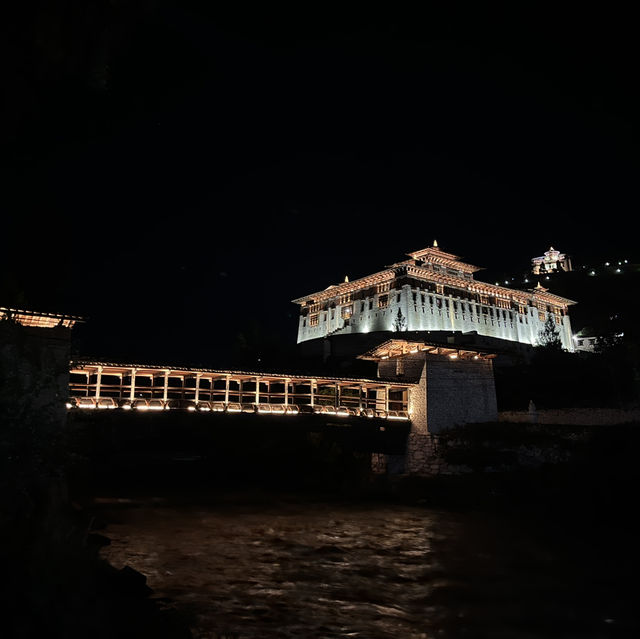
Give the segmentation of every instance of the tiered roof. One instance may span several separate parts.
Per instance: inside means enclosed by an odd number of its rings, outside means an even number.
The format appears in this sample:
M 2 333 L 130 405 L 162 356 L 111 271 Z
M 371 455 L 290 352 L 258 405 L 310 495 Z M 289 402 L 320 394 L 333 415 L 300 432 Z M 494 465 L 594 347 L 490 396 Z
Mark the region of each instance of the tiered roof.
M 429 264 L 435 264 L 463 272 L 468 273 L 473 273 L 483 269 L 472 265 L 459 261 L 459 256 L 442 251 L 438 246 L 436 241 L 433 246 L 406 254 L 414 260 L 423 262 Z
M 393 280 L 400 275 L 408 275 L 420 280 L 492 296 L 522 304 L 540 302 L 562 307 L 566 307 L 577 302 L 551 293 L 540 287 L 530 291 L 524 291 L 472 280 L 472 274 L 481 268 L 460 261 L 458 256 L 442 251 L 434 242 L 434 246 L 407 254 L 411 259 L 390 265 L 385 270 L 354 280 L 331 286 L 321 291 L 295 299 L 293 302 L 303 306 L 309 303 L 321 302 L 332 298 Z M 470 275 L 470 278 L 430 269 L 428 265 L 437 265 Z

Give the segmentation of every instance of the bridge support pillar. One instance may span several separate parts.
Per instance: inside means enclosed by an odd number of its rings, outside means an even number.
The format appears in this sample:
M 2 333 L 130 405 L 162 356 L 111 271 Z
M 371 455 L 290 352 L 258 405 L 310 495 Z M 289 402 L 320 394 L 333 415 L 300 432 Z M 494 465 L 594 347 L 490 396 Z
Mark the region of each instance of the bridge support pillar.
M 136 370 L 134 367 L 131 371 L 131 375 L 130 396 L 130 400 L 132 403 L 135 397 L 135 386 L 136 374 Z
M 441 472 L 444 465 L 437 452 L 437 435 L 457 425 L 497 421 L 497 411 L 492 359 L 469 355 L 463 358 L 456 353 L 444 354 L 417 352 L 400 355 L 404 362 L 405 373 L 418 380 L 417 384 L 410 386 L 408 407 L 411 418 L 411 429 L 407 441 L 403 472 L 410 474 L 432 474 Z M 395 358 L 379 361 L 379 375 L 389 377 L 397 370 Z M 387 472 L 390 472 L 392 459 L 387 459 Z M 388 387 L 384 390 L 388 405 Z
M 101 379 L 103 367 L 99 365 L 97 372 L 96 386 L 95 395 L 95 399 L 98 400 L 100 399 L 101 383 Z
M 165 371 L 164 373 L 163 394 L 163 400 L 165 403 L 168 399 L 168 389 L 169 371 Z

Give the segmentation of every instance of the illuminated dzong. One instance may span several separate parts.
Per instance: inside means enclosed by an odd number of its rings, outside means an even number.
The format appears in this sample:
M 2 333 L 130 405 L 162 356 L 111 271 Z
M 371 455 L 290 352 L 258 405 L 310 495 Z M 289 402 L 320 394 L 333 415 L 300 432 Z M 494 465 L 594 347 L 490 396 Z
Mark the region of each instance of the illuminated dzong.
M 434 241 L 433 246 L 407 254 L 409 259 L 391 265 L 376 273 L 351 281 L 346 278 L 344 282 L 294 300 L 300 307 L 298 343 L 328 336 L 383 331 L 460 331 L 527 344 L 535 345 L 548 317 L 553 318 L 564 349 L 573 351 L 568 306 L 576 302 L 550 293 L 540 285 L 529 291 L 517 290 L 474 280 L 474 275 L 480 268 L 460 261 L 458 256 L 442 251 Z

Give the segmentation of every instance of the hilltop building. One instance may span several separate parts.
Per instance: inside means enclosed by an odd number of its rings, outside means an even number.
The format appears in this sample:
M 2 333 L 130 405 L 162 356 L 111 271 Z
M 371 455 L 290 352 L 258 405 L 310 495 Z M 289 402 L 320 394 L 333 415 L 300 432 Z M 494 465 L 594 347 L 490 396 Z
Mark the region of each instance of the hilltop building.
M 531 345 L 535 345 L 549 315 L 554 318 L 564 349 L 574 351 L 568 307 L 576 302 L 553 294 L 539 285 L 529 291 L 517 290 L 474 280 L 474 275 L 480 268 L 461 261 L 458 256 L 445 252 L 434 242 L 433 246 L 407 254 L 408 259 L 395 263 L 376 273 L 351 281 L 344 282 L 293 300 L 300 308 L 297 343 L 335 335 L 356 334 L 384 331 L 402 332 L 407 331 L 459 331 Z
M 536 275 L 553 273 L 561 271 L 568 272 L 573 270 L 570 257 L 551 247 L 541 256 L 532 258 L 532 273 Z

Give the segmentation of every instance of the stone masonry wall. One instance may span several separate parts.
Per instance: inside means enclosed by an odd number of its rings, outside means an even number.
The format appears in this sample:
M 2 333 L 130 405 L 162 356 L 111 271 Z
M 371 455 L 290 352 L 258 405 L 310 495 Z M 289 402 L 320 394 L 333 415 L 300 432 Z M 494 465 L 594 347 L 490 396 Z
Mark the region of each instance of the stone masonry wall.
M 405 458 L 405 472 L 411 474 L 422 474 L 426 472 L 431 453 L 427 416 L 427 374 L 426 357 L 424 353 L 414 354 L 410 364 L 417 368 L 419 361 L 420 367 L 420 376 L 418 385 L 410 390 L 409 409 L 412 421 L 411 430 L 408 437 Z
M 432 474 L 461 472 L 448 466 L 439 456 L 437 450 L 437 434 L 458 424 L 494 421 L 498 418 L 492 360 L 451 359 L 447 357 L 430 355 L 421 352 L 379 362 L 379 375 L 385 377 L 405 376 L 409 379 L 415 379 L 419 374 L 419 383 L 410 389 L 409 406 L 412 426 L 408 436 L 403 468 L 399 468 L 398 460 L 392 460 L 383 455 L 377 455 L 372 461 L 372 470 L 379 473 L 395 471 L 411 474 Z
M 3 320 L 0 324 L 0 416 L 8 422 L 41 424 L 45 422 L 60 425 L 64 424 L 66 417 L 65 403 L 68 396 L 70 345 L 70 328 L 42 328 L 26 327 Z
M 394 378 L 410 380 L 416 380 L 420 378 L 423 372 L 425 364 L 425 354 L 421 351 L 416 353 L 409 353 L 401 357 L 395 357 L 385 360 L 378 361 L 378 377 L 389 378 Z
M 492 361 L 480 359 L 474 360 L 428 357 L 426 369 L 427 375 L 427 419 L 428 431 L 433 434 L 437 434 L 455 425 L 470 423 L 496 421 L 498 417 Z
M 374 474 L 396 474 L 401 473 L 432 476 L 439 475 L 455 475 L 470 472 L 468 467 L 448 464 L 440 454 L 439 436 L 435 435 L 418 433 L 411 431 L 407 443 L 407 453 L 401 461 L 397 455 L 387 455 L 379 453 L 372 454 L 371 469 Z

